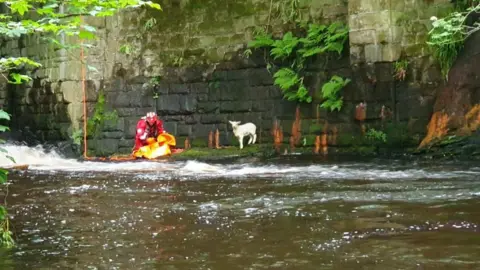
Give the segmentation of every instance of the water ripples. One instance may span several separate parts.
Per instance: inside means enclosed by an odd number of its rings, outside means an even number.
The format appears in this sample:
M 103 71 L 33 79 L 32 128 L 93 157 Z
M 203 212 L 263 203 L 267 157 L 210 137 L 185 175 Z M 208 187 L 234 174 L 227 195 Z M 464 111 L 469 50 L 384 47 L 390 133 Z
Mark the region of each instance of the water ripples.
M 242 269 L 300 268 L 305 269 L 356 269 L 374 265 L 380 269 L 416 269 L 423 266 L 457 270 L 464 265 L 480 268 L 478 260 L 480 254 L 478 228 L 480 223 L 479 176 L 480 170 L 478 166 L 426 164 L 417 164 L 394 161 L 381 161 L 373 163 L 347 162 L 332 164 L 293 163 L 209 164 L 195 161 L 170 163 L 136 162 L 122 164 L 86 163 L 68 160 L 58 161 L 53 158 L 41 164 L 34 164 L 29 171 L 11 173 L 9 208 L 19 246 L 8 255 L 18 269 L 46 268 L 51 269 L 82 268 L 91 269 L 153 269 L 161 267 L 207 269 L 237 268 Z M 448 256 L 456 260 L 445 261 Z

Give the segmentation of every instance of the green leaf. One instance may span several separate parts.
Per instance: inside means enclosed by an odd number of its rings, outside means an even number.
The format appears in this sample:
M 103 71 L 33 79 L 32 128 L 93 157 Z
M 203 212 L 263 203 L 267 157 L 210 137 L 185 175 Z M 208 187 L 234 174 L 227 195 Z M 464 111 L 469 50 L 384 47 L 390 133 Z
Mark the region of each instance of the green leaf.
M 147 3 L 145 4 L 152 8 L 159 10 L 162 10 L 161 6 L 157 3 L 154 3 L 150 1 L 144 2 Z
M 10 2 L 10 8 L 12 12 L 13 13 L 17 13 L 23 16 L 29 9 L 30 6 L 26 0 L 16 0 Z
M 80 30 L 78 35 L 80 39 L 83 39 L 92 40 L 96 38 L 96 35 L 90 32 L 82 30 Z
M 5 111 L 1 109 L 0 110 L 0 119 L 9 120 L 11 119 L 9 114 Z
M 299 43 L 299 39 L 298 38 L 293 36 L 294 35 L 290 32 L 289 32 L 284 35 L 282 40 L 277 40 L 273 43 L 273 47 L 270 54 L 275 58 L 273 59 L 283 59 L 291 55 L 294 49 L 298 44 Z
M 0 205 L 0 222 L 6 219 L 4 218 L 7 216 L 7 212 L 5 208 L 4 207 Z
M 0 184 L 5 184 L 7 180 L 7 177 L 9 173 L 8 170 L 1 168 L 0 169 Z
M 56 16 L 55 9 L 56 8 L 58 7 L 58 4 L 54 3 L 55 4 L 46 5 L 41 8 L 37 8 L 37 10 L 36 10 L 39 15 L 52 16 Z
M 282 68 L 275 73 L 273 77 L 275 78 L 274 83 L 279 86 L 282 90 L 287 90 L 291 88 L 299 82 L 299 78 L 296 72 L 291 69 L 287 68 Z
M 31 80 L 31 78 L 29 76 L 16 73 L 12 73 L 11 76 L 14 80 L 15 81 L 9 81 L 9 83 L 16 84 L 21 84 L 25 81 L 27 82 Z
M 256 48 L 267 47 L 272 46 L 272 45 L 274 42 L 271 35 L 264 34 L 262 35 L 255 36 L 255 39 L 252 41 L 248 42 L 248 47 L 251 48 Z
M 313 48 L 305 49 L 300 49 L 299 52 L 300 53 L 302 54 L 302 57 L 306 58 L 317 54 L 325 52 L 325 48 L 323 47 L 317 47 Z
M 10 155 L 6 155 L 6 158 L 10 160 L 14 163 L 16 163 L 15 159 L 11 156 Z
M 320 107 L 328 109 L 331 111 L 338 110 L 339 112 L 343 104 L 343 98 L 338 96 L 338 92 L 350 82 L 350 79 L 344 79 L 336 75 L 333 75 L 330 80 L 322 86 L 321 91 L 321 95 L 324 100 L 320 106 Z

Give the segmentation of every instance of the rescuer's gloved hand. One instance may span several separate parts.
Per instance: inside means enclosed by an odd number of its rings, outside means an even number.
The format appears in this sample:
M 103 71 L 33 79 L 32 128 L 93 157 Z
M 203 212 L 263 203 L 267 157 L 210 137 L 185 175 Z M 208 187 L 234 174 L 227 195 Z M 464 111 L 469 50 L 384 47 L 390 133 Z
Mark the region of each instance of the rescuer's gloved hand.
M 154 137 L 150 137 L 146 139 L 147 144 L 151 144 L 157 141 L 156 140 Z

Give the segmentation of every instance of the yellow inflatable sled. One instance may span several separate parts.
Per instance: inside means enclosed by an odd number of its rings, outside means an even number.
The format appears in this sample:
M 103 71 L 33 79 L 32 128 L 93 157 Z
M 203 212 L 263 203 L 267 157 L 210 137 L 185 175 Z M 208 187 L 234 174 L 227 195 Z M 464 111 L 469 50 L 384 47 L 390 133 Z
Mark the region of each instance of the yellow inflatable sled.
M 171 155 L 172 153 L 171 147 L 176 147 L 176 141 L 173 135 L 167 133 L 163 133 L 158 136 L 156 141 L 154 138 L 147 138 L 147 145 L 144 146 L 133 152 L 133 156 L 136 158 L 140 158 L 153 159 L 164 156 Z

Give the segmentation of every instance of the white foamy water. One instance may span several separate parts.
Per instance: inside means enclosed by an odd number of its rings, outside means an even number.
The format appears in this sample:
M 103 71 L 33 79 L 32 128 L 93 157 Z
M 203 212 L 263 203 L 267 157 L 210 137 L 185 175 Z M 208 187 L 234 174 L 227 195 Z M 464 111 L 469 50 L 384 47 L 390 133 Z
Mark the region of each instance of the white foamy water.
M 389 179 L 431 179 L 464 177 L 469 178 L 480 176 L 480 171 L 476 169 L 462 171 L 440 170 L 427 170 L 419 168 L 393 168 L 372 164 L 343 164 L 333 165 L 329 164 L 301 165 L 276 165 L 254 164 L 211 164 L 195 161 L 180 162 L 158 161 L 110 162 L 81 161 L 74 159 L 66 159 L 54 151 L 47 151 L 40 146 L 34 147 L 11 145 L 3 146 L 16 161 L 16 164 L 2 154 L 0 158 L 0 167 L 10 167 L 16 165 L 29 165 L 28 171 L 45 172 L 106 172 L 124 174 L 130 174 L 142 172 L 141 177 L 154 180 L 161 179 L 167 176 L 171 177 L 175 175 L 190 178 L 200 178 L 223 177 L 235 178 L 258 177 L 269 177 L 295 179 L 301 178 L 322 179 L 362 179 L 366 180 Z

